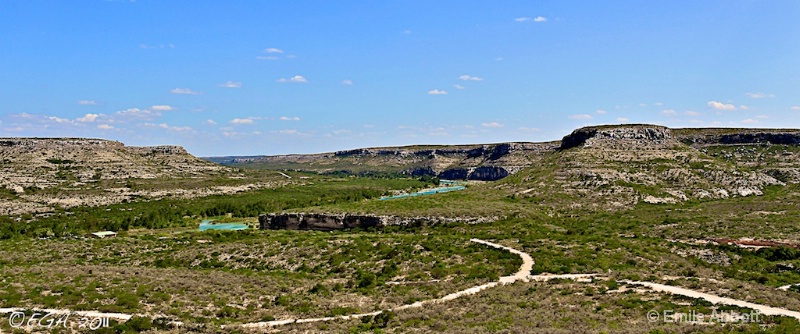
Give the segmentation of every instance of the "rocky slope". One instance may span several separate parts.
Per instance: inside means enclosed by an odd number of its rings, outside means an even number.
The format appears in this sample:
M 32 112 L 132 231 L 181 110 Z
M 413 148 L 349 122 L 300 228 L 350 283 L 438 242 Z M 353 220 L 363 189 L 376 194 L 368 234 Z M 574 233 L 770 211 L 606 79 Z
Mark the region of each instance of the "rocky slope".
M 714 137 L 714 131 L 705 132 L 701 129 L 692 129 L 691 137 L 686 131 L 674 131 L 666 127 L 651 125 L 625 125 L 621 126 L 602 126 L 581 128 L 564 137 L 558 152 L 552 155 L 541 165 L 532 167 L 505 184 L 529 188 L 519 193 L 520 196 L 546 198 L 551 202 L 557 199 L 568 203 L 557 203 L 586 207 L 630 207 L 641 201 L 652 203 L 674 203 L 694 199 L 713 199 L 741 196 L 761 195 L 767 186 L 785 184 L 759 168 L 749 168 L 741 164 L 724 161 L 684 143 L 688 141 L 716 147 L 720 145 L 731 147 L 730 138 L 780 138 L 782 142 L 791 143 L 790 135 L 781 131 L 761 132 L 768 135 L 746 135 L 731 133 Z M 795 166 L 799 165 L 800 160 L 794 159 L 791 163 Z
M 327 173 L 335 172 L 360 173 L 398 173 L 417 176 L 429 175 L 447 179 L 461 179 L 491 181 L 503 178 L 531 165 L 542 158 L 546 153 L 553 152 L 558 146 L 557 141 L 548 143 L 509 143 L 478 145 L 432 146 L 414 146 L 358 149 L 319 154 L 248 157 L 236 157 L 208 158 L 208 160 L 228 165 L 255 168 L 300 170 Z
M 68 207 L 80 205 L 97 205 L 115 203 L 135 197 L 158 197 L 159 193 L 194 194 L 200 195 L 208 191 L 200 189 L 172 189 L 168 190 L 133 189 L 127 181 L 134 179 L 175 179 L 200 178 L 227 173 L 229 169 L 194 157 L 180 146 L 130 147 L 119 142 L 96 139 L 64 138 L 53 139 L 41 138 L 0 138 L 0 214 L 14 214 L 51 211 L 55 206 Z

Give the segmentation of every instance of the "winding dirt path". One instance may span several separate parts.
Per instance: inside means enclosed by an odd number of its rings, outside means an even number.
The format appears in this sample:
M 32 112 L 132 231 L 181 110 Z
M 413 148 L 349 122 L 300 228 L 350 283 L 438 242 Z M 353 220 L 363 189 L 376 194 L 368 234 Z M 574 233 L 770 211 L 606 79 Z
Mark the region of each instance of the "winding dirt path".
M 444 302 L 468 295 L 475 294 L 485 289 L 501 285 L 513 283 L 517 281 L 527 281 L 534 262 L 532 257 L 528 254 L 515 249 L 479 239 L 472 238 L 471 242 L 479 243 L 487 246 L 504 250 L 520 256 L 523 261 L 523 263 L 518 271 L 512 275 L 501 277 L 498 281 L 488 283 L 452 293 L 438 299 L 425 300 L 405 305 L 390 309 L 392 311 L 399 311 L 412 308 L 418 308 L 430 304 Z M 355 319 L 370 316 L 374 316 L 385 312 L 381 310 L 374 312 L 332 317 L 280 320 L 252 323 L 242 324 L 242 327 L 249 328 L 253 328 L 270 327 L 296 323 L 323 322 L 341 319 L 342 320 Z
M 519 281 L 545 281 L 557 279 L 588 280 L 602 275 L 595 274 L 537 275 L 529 275 L 534 263 L 533 258 L 528 254 L 512 248 L 479 239 L 474 238 L 469 241 L 510 252 L 519 256 L 524 261 L 518 271 L 512 275 L 502 277 L 497 281 L 473 287 L 449 294 L 441 298 L 422 301 L 393 308 L 389 311 L 399 311 L 407 309 L 422 307 L 429 304 L 445 302 L 469 295 L 475 294 L 483 290 L 500 285 L 510 284 Z M 732 305 L 756 310 L 765 315 L 778 315 L 800 319 L 800 312 L 723 297 L 684 288 L 656 283 L 640 281 L 621 280 L 620 283 L 645 286 L 655 291 L 701 299 L 717 304 Z M 241 324 L 245 328 L 256 328 L 271 327 L 295 323 L 325 322 L 326 321 L 356 319 L 369 316 L 376 316 L 386 311 L 380 310 L 372 312 L 342 316 L 298 319 L 289 319 Z M 34 309 L 35 311 L 58 314 L 64 314 L 69 313 L 89 317 L 105 317 L 125 321 L 129 320 L 133 315 L 120 313 L 106 313 L 91 311 L 73 311 L 62 309 Z M 0 308 L 0 314 L 7 314 L 23 311 L 23 308 Z M 176 322 L 174 324 L 180 326 L 183 322 Z
M 730 305 L 753 309 L 758 311 L 765 315 L 780 315 L 800 319 L 800 312 L 758 304 L 730 298 L 718 296 L 689 289 L 650 282 L 635 281 L 621 280 L 620 282 L 628 284 L 641 285 L 658 292 L 662 292 L 694 298 L 703 299 L 714 304 L 719 304 Z

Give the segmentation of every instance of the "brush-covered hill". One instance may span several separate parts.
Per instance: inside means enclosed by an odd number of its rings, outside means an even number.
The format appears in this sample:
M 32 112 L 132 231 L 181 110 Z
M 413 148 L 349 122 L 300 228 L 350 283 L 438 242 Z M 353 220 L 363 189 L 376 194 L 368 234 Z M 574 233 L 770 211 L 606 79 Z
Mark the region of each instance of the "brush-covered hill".
M 69 207 L 83 205 L 98 205 L 116 203 L 127 200 L 196 193 L 215 192 L 222 189 L 196 189 L 196 185 L 186 180 L 198 180 L 231 175 L 231 169 L 192 156 L 180 146 L 130 147 L 116 141 L 76 138 L 0 138 L 0 215 L 53 211 L 54 207 Z M 152 187 L 142 188 L 136 180 L 149 180 Z
M 631 209 L 639 203 L 662 204 L 722 200 L 734 197 L 760 196 L 772 189 L 793 189 L 800 180 L 800 130 L 764 129 L 675 129 L 654 125 L 615 125 L 586 127 L 575 130 L 558 142 L 550 143 L 530 156 L 528 165 L 497 181 L 470 185 L 465 191 L 424 197 L 315 209 L 315 212 L 352 212 L 378 214 L 418 215 L 436 217 L 496 217 L 548 208 L 561 212 Z M 323 157 L 316 157 L 315 164 L 323 164 Z M 399 158 L 395 163 L 399 169 L 403 166 Z M 298 161 L 296 168 L 302 168 Z
M 562 139 L 559 149 L 551 154 L 540 164 L 529 168 L 505 180 L 498 186 L 517 190 L 516 196 L 539 198 L 543 202 L 574 207 L 621 208 L 630 207 L 641 201 L 649 203 L 675 203 L 689 200 L 720 199 L 738 196 L 759 196 L 768 187 L 798 182 L 800 133 L 796 130 L 711 129 L 674 129 L 653 125 L 589 126 L 576 130 Z

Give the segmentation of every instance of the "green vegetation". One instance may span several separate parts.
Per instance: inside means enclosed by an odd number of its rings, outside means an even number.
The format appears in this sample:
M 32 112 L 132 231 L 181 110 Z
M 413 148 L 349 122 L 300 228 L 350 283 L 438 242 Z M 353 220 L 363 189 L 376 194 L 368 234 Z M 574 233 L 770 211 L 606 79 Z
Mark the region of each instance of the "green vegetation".
M 494 280 L 517 271 L 521 262 L 516 255 L 468 241 L 477 237 L 527 252 L 536 260 L 531 274 L 600 273 L 588 283 L 563 280 L 511 284 L 440 304 L 344 321 L 288 325 L 279 329 L 291 332 L 440 332 L 461 333 L 526 332 L 641 333 L 794 333 L 800 325 L 795 319 L 764 316 L 759 324 L 735 323 L 700 326 L 684 323 L 648 322 L 648 311 L 711 312 L 718 310 L 746 313 L 747 309 L 711 305 L 704 301 L 650 292 L 627 284 L 624 280 L 645 280 L 800 311 L 800 290 L 795 287 L 783 292 L 778 286 L 800 283 L 800 250 L 793 245 L 800 239 L 800 186 L 795 184 L 764 186 L 762 196 L 698 199 L 694 197 L 668 204 L 650 204 L 641 200 L 645 195 L 660 196 L 682 183 L 668 179 L 609 179 L 610 172 L 659 176 L 679 167 L 698 177 L 736 165 L 748 170 L 783 164 L 792 158 L 766 159 L 757 155 L 787 157 L 798 151 L 793 147 L 750 146 L 731 150 L 713 147 L 679 161 L 653 156 L 611 157 L 589 151 L 561 152 L 545 156 L 539 164 L 495 183 L 473 183 L 464 191 L 386 201 L 376 200 L 382 195 L 434 186 L 435 178 L 357 177 L 343 173 L 324 175 L 291 172 L 292 179 L 278 185 L 233 194 L 184 199 L 175 196 L 93 207 L 58 208 L 53 215 L 0 217 L 0 307 L 61 308 L 137 314 L 131 321 L 115 324 L 105 332 L 165 331 L 173 320 L 187 324 L 176 332 L 217 332 L 223 323 L 230 332 L 239 323 L 372 312 L 435 298 Z M 314 231 L 196 231 L 201 218 L 254 223 L 258 214 L 282 212 L 355 213 L 424 217 L 424 223 L 364 230 Z M 221 177 L 214 179 L 182 179 L 125 180 L 127 189 L 183 189 L 190 186 L 238 185 L 242 182 Z M 742 238 L 779 241 L 785 246 L 755 249 L 726 244 L 722 240 Z M 117 238 L 87 239 L 81 236 L 96 230 L 121 231 Z M 274 173 L 244 170 L 249 182 Z M 602 161 L 605 170 L 580 169 L 596 161 Z M 7 189 L 0 189 L 0 199 L 22 196 Z M 608 205 L 620 198 L 633 198 L 637 201 Z M 97 186 L 123 186 L 100 179 Z M 0 329 L 10 330 L 3 320 Z M 69 163 L 58 163 L 64 171 Z

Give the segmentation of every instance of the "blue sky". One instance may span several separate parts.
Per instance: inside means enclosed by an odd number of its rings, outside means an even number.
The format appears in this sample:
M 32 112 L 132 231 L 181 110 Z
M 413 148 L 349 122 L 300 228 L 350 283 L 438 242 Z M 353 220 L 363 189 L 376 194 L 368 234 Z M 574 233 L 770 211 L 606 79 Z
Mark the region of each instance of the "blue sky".
M 420 144 L 453 144 L 555 140 L 583 125 L 651 122 L 672 127 L 800 127 L 800 1 L 777 1 L 501 1 L 123 1 L 83 0 L 69 1 L 7 0 L 0 5 L 0 137 L 91 137 L 118 140 L 128 145 L 176 144 L 199 156 L 313 153 L 361 147 Z

